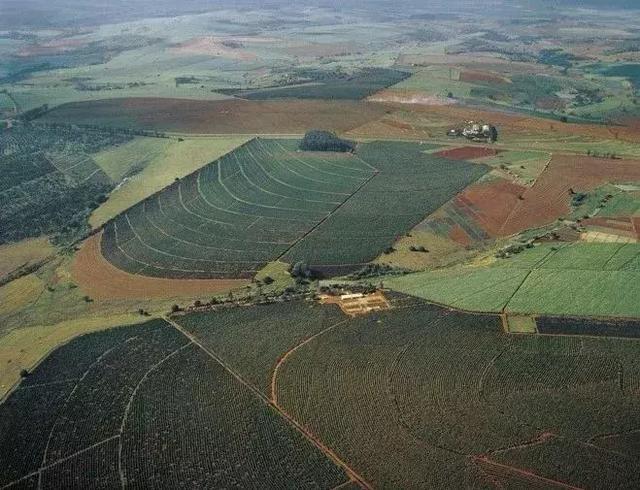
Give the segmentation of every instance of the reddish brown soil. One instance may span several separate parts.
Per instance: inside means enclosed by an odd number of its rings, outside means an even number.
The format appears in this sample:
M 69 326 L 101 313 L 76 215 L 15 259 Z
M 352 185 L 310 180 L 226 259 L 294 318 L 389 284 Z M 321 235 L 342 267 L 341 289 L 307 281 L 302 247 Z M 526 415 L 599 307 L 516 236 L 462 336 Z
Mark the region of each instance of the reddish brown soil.
M 450 229 L 449 234 L 449 238 L 457 243 L 466 247 L 470 247 L 474 243 L 473 239 L 469 236 L 459 224 L 456 224 Z
M 370 102 L 298 100 L 288 101 L 254 101 L 231 99 L 217 101 L 153 98 L 128 98 L 68 103 L 55 108 L 43 118 L 49 121 L 134 127 L 157 130 L 193 133 L 238 134 L 264 133 L 283 134 L 302 133 L 311 128 L 346 131 L 382 117 L 385 113 L 385 105 Z
M 89 238 L 76 255 L 71 266 L 72 278 L 85 293 L 92 298 L 99 300 L 128 299 L 160 299 L 164 298 L 205 296 L 209 294 L 215 294 L 248 285 L 248 281 L 240 280 L 212 280 L 172 279 L 154 278 L 130 274 L 114 267 L 100 254 L 100 247 L 101 233 Z
M 466 215 L 470 217 L 491 236 L 495 237 L 500 235 L 500 231 L 511 212 L 519 201 L 518 197 L 526 191 L 525 187 L 519 185 L 503 179 L 499 179 L 486 183 L 472 185 L 456 198 L 456 204 L 459 209 L 464 210 Z
M 457 148 L 444 150 L 433 154 L 436 156 L 454 160 L 467 160 L 492 156 L 496 156 L 498 152 L 496 149 L 485 147 L 466 146 Z
M 607 182 L 624 182 L 640 180 L 640 161 L 634 160 L 620 160 L 600 159 L 583 156 L 563 155 L 555 155 L 547 168 L 540 176 L 534 185 L 523 194 L 523 200 L 519 200 L 513 208 L 512 212 L 500 230 L 501 235 L 510 235 L 524 230 L 549 224 L 558 218 L 569 213 L 571 196 L 570 189 L 577 191 L 589 191 Z
M 560 98 L 551 96 L 552 97 L 544 97 L 536 100 L 535 106 L 540 109 L 549 110 L 555 110 L 562 109 L 566 107 L 566 102 Z
M 460 74 L 459 80 L 464 82 L 468 82 L 472 83 L 477 82 L 483 82 L 495 84 L 502 84 L 509 83 L 509 81 L 502 77 L 496 74 L 490 72 L 482 71 L 463 70 Z

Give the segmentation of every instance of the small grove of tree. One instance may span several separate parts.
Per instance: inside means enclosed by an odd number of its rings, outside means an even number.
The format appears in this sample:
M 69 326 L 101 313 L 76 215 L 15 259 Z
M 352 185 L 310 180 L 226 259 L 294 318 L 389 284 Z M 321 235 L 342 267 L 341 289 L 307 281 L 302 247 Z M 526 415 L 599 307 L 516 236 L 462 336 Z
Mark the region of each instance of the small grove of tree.
M 309 280 L 315 277 L 314 271 L 310 268 L 308 264 L 304 262 L 297 262 L 291 267 L 290 271 L 290 275 L 298 282 Z
M 333 133 L 328 131 L 312 130 L 306 133 L 300 144 L 300 149 L 304 151 L 322 151 L 345 152 L 349 152 L 355 150 L 355 143 L 351 141 L 345 140 L 340 138 Z

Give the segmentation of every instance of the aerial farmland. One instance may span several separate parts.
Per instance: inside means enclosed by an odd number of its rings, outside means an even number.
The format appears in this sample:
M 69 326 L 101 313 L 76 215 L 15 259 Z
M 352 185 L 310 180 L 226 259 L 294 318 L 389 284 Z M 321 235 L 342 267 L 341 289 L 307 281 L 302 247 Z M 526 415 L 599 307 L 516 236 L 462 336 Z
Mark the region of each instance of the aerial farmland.
M 86 1 L 0 1 L 0 489 L 180 488 L 223 489 L 437 489 L 490 488 L 635 489 L 640 483 L 640 17 L 636 2 L 587 0 L 407 2 L 254 2 L 142 0 L 99 5 Z

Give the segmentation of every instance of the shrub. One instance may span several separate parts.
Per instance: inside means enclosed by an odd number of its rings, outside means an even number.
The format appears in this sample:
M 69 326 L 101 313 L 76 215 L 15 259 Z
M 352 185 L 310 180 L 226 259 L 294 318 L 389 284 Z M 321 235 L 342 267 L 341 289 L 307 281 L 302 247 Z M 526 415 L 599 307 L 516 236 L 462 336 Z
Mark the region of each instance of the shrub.
M 300 149 L 304 151 L 322 151 L 345 152 L 349 152 L 355 150 L 355 143 L 339 138 L 332 132 L 316 130 L 312 130 L 307 132 L 300 144 Z

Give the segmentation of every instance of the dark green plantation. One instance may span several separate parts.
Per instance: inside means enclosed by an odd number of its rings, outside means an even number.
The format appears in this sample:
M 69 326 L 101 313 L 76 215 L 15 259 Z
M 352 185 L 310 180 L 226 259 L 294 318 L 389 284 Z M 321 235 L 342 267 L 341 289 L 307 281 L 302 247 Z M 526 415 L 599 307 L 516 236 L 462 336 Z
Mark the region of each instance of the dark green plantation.
M 0 130 L 0 244 L 43 234 L 71 237 L 87 228 L 86 218 L 107 196 L 114 184 L 89 155 L 102 149 L 129 141 L 133 137 L 125 134 L 63 126 L 50 126 L 25 123 L 17 123 L 13 127 Z
M 402 81 L 410 76 L 410 72 L 384 68 L 367 68 L 352 73 L 332 72 L 326 72 L 319 70 L 301 70 L 292 84 L 266 88 L 237 90 L 233 89 L 225 90 L 219 92 L 245 99 L 254 100 L 285 99 L 289 98 L 298 99 L 330 99 L 347 100 L 351 99 L 358 100 L 369 96 L 379 91 Z
M 280 488 L 332 488 L 346 481 L 345 473 L 275 411 L 183 334 L 162 320 L 154 320 L 141 326 L 123 327 L 79 338 L 59 349 L 41 364 L 0 407 L 0 457 L 3 462 L 0 472 L 0 487 L 5 488 L 143 488 L 151 486 L 176 488 L 185 485 L 201 488 L 257 487 L 261 485 Z
M 485 166 L 442 159 L 423 153 L 428 146 L 410 143 L 375 142 L 360 145 L 355 155 L 326 152 L 299 152 L 297 140 L 268 140 L 256 138 L 226 156 L 177 182 L 166 189 L 128 210 L 106 225 L 102 243 L 103 255 L 116 266 L 129 272 L 157 277 L 202 278 L 250 277 L 268 262 L 279 259 L 292 263 L 303 261 L 312 265 L 317 271 L 330 274 L 352 270 L 373 259 L 415 224 L 488 170 Z
M 407 296 L 391 296 L 392 310 L 357 318 L 345 317 L 335 306 L 299 301 L 191 313 L 173 317 L 171 323 L 160 320 L 83 336 L 56 350 L 0 406 L 0 457 L 7 462 L 0 470 L 1 488 L 56 488 L 178 486 L 207 487 L 332 488 L 352 480 L 376 488 L 486 488 L 492 480 L 505 487 L 570 486 L 585 488 L 638 488 L 638 427 L 640 423 L 640 342 L 609 337 L 505 335 L 498 315 L 475 315 L 442 308 Z

